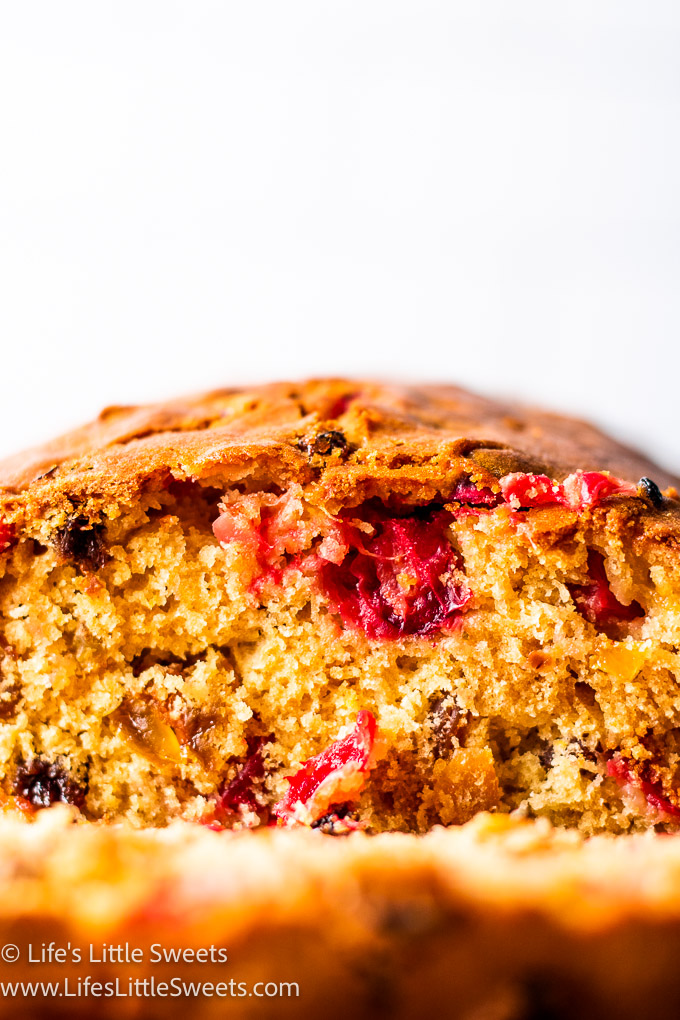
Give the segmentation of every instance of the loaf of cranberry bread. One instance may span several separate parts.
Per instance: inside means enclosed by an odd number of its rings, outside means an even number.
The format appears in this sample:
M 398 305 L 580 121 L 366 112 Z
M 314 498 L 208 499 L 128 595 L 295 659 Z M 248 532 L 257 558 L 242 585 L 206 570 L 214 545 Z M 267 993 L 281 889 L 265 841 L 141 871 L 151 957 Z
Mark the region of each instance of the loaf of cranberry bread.
M 73 805 L 81 819 L 160 827 L 180 818 L 219 830 L 273 825 L 339 834 L 353 830 L 420 832 L 465 822 L 481 810 L 522 813 L 590 833 L 675 828 L 680 824 L 680 557 L 680 506 L 672 477 L 583 422 L 480 398 L 450 386 L 407 388 L 367 382 L 327 380 L 229 390 L 157 406 L 107 409 L 96 422 L 47 446 L 0 464 L 0 789 L 5 812 L 27 819 L 58 801 Z

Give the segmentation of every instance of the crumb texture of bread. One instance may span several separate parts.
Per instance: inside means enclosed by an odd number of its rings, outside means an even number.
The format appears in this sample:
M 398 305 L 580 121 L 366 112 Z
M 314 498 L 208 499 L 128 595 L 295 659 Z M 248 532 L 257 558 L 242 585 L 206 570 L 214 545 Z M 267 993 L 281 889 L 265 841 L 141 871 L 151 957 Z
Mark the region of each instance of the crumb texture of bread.
M 160 827 L 181 819 L 229 829 L 271 823 L 305 762 L 318 779 L 314 813 L 306 802 L 295 817 L 337 832 L 352 826 L 412 832 L 465 823 L 479 811 L 518 812 L 591 833 L 679 827 L 677 776 L 680 765 L 680 507 L 671 477 L 583 423 L 438 387 L 414 389 L 335 380 L 215 394 L 153 408 L 109 409 L 96 424 L 0 468 L 0 789 L 5 812 L 28 818 L 61 801 L 87 819 Z M 340 761 L 361 712 L 378 722 L 375 744 Z

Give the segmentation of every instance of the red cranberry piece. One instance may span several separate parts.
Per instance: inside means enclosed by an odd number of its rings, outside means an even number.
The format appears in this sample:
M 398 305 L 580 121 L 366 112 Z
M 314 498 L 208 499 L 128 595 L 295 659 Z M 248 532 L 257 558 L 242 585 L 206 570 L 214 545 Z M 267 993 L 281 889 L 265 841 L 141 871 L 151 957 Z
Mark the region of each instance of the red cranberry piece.
M 641 791 L 649 805 L 660 812 L 674 818 L 680 818 L 680 807 L 672 802 L 665 793 L 662 784 L 657 780 L 644 776 L 648 769 L 647 763 L 643 763 L 637 771 L 631 766 L 630 762 L 621 755 L 617 754 L 607 762 L 607 775 L 615 779 L 620 786 L 624 787 L 628 786 Z
M 360 628 L 371 638 L 395 638 L 408 635 L 426 635 L 453 624 L 459 612 L 470 600 L 471 592 L 459 577 L 461 564 L 445 533 L 451 516 L 442 511 L 435 512 L 424 518 L 414 515 L 407 517 L 387 517 L 383 512 L 371 511 L 363 517 L 374 528 L 371 536 L 352 525 L 347 525 L 345 538 L 350 550 L 340 564 L 326 563 L 321 567 L 321 580 L 326 593 L 346 626 Z
M 499 481 L 505 501 L 516 509 L 525 509 L 548 505 L 562 504 L 565 500 L 562 486 L 545 475 L 514 473 L 506 476 Z
M 498 505 L 501 496 L 493 491 L 487 487 L 478 488 L 468 479 L 460 479 L 456 485 L 451 498 L 454 501 L 473 506 L 487 506 L 492 507 Z
M 526 509 L 547 505 L 564 505 L 575 510 L 593 507 L 612 495 L 636 495 L 637 490 L 635 486 L 616 477 L 599 472 L 589 472 L 577 471 L 567 477 L 563 483 L 556 482 L 545 475 L 528 474 L 519 472 L 507 475 L 499 481 L 504 500 L 515 509 Z
M 346 804 L 356 798 L 372 765 L 377 728 L 375 717 L 368 711 L 359 711 L 353 731 L 346 736 L 336 741 L 319 754 L 304 762 L 296 774 L 288 778 L 289 790 L 274 808 L 274 815 L 285 824 L 292 824 L 299 821 L 310 824 L 325 816 L 332 805 Z
M 4 552 L 13 545 L 14 537 L 14 530 L 13 526 L 2 521 L 0 521 L 0 553 Z
M 586 472 L 578 471 L 567 477 L 563 484 L 564 493 L 568 504 L 575 509 L 581 509 L 597 505 L 603 500 L 614 495 L 622 495 L 633 496 L 637 494 L 636 486 L 619 478 L 599 472 Z
M 267 741 L 263 736 L 248 740 L 248 755 L 236 775 L 222 790 L 218 797 L 216 809 L 216 814 L 234 814 L 242 806 L 254 811 L 260 808 L 254 788 L 254 782 L 264 776 L 265 770 L 262 748 Z
M 345 395 L 336 399 L 328 408 L 325 414 L 326 419 L 337 419 L 347 412 L 350 405 L 359 395 L 356 391 Z
M 214 534 L 218 541 L 225 546 L 234 541 L 240 543 L 256 560 L 259 574 L 254 578 L 251 587 L 257 593 L 267 580 L 280 585 L 283 574 L 282 568 L 278 565 L 285 551 L 285 534 L 281 533 L 279 516 L 280 500 L 276 500 L 273 504 L 252 505 L 245 508 L 245 513 L 222 510 L 212 526 Z
M 645 615 L 644 610 L 638 602 L 634 601 L 627 605 L 621 604 L 611 590 L 604 566 L 604 557 L 593 549 L 588 552 L 588 567 L 591 583 L 584 585 L 568 585 L 569 589 L 578 610 L 584 618 L 597 627 L 601 629 L 624 622 L 628 622 Z

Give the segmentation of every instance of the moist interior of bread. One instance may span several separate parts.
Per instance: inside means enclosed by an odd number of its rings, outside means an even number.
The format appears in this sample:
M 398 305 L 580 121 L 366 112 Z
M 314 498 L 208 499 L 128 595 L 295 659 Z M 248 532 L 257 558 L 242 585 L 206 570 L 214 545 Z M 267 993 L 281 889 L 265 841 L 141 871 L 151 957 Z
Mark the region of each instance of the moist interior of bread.
M 654 733 L 653 753 L 671 775 L 680 761 L 680 743 L 674 723 L 680 709 L 677 609 L 671 594 L 678 584 L 665 567 L 637 560 L 612 533 L 594 530 L 592 519 L 558 507 L 512 515 L 507 508 L 455 517 L 448 535 L 461 556 L 473 601 L 453 629 L 422 637 L 370 640 L 361 630 L 343 626 L 313 574 L 291 567 L 254 590 L 252 558 L 237 540 L 222 547 L 211 531 L 223 493 L 194 483 L 148 494 L 95 531 L 96 541 L 66 542 L 45 522 L 4 556 L 1 569 L 0 771 L 6 804 L 27 788 L 27 776 L 51 768 L 46 801 L 77 798 L 84 818 L 162 827 L 177 818 L 210 822 L 217 797 L 260 741 L 265 775 L 254 782 L 260 811 L 238 810 L 222 824 L 257 824 L 288 788 L 286 780 L 302 762 L 326 748 L 365 708 L 375 713 L 385 750 L 354 809 L 371 830 L 426 830 L 435 824 L 460 824 L 482 809 L 519 810 L 588 832 L 631 830 L 674 822 L 658 816 L 608 777 L 603 761 L 610 750 L 650 757 L 648 734 Z M 619 600 L 641 602 L 646 614 L 612 635 L 601 632 L 579 614 L 567 585 L 586 583 L 588 549 L 603 553 L 609 580 Z

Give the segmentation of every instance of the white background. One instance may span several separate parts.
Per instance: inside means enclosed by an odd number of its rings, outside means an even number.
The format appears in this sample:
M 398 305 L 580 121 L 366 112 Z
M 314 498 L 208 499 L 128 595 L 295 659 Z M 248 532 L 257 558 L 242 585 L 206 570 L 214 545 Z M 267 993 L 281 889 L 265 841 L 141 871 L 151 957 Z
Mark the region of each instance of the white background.
M 0 375 L 0 453 L 5 454 L 93 416 L 103 404 L 137 402 L 229 383 L 328 372 L 458 381 L 486 391 L 514 394 L 595 417 L 680 470 L 678 387 L 680 318 L 680 4 L 653 0 L 469 0 L 308 0 L 111 0 L 5 0 L 0 9 Z

